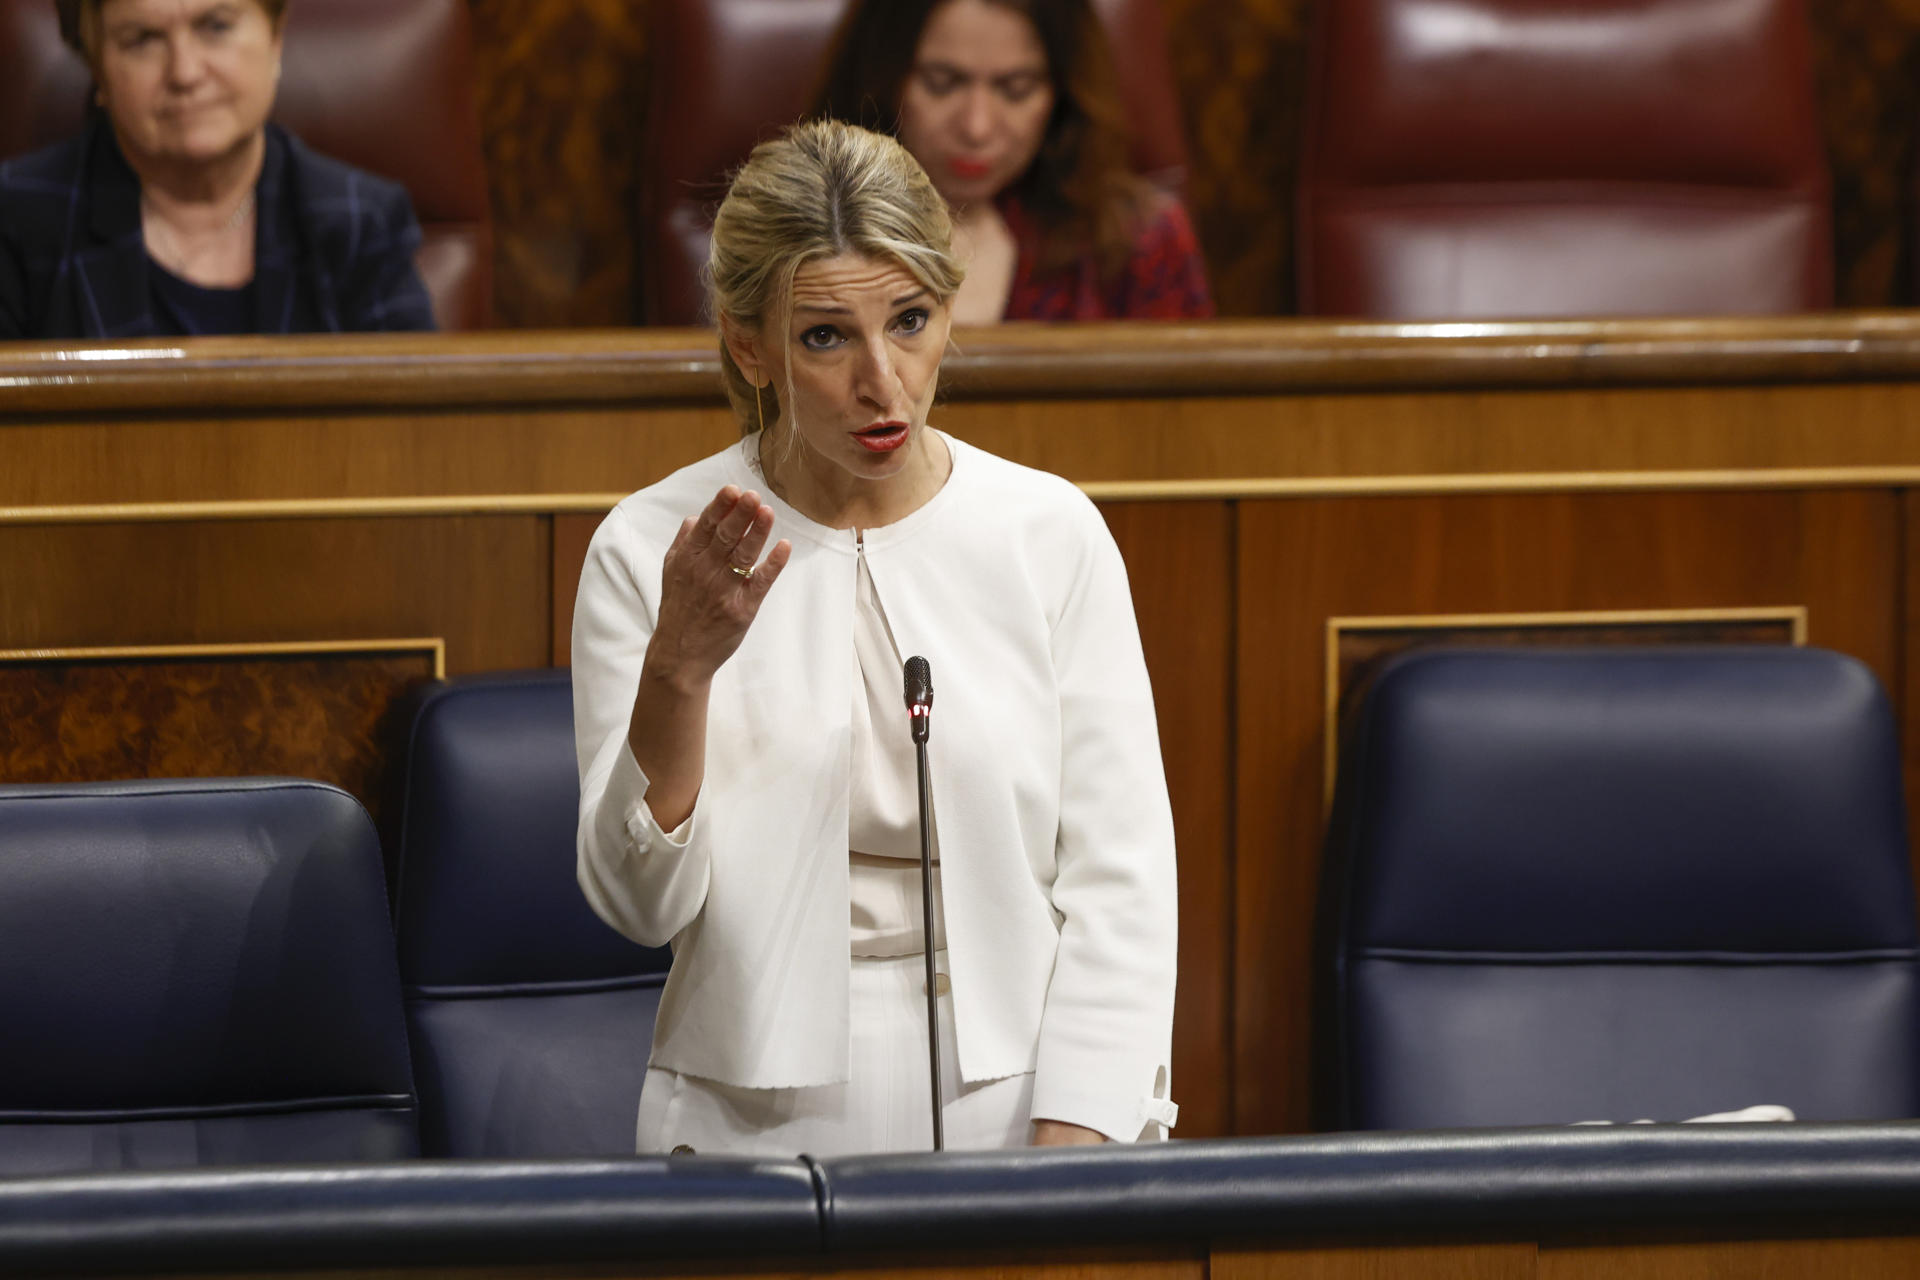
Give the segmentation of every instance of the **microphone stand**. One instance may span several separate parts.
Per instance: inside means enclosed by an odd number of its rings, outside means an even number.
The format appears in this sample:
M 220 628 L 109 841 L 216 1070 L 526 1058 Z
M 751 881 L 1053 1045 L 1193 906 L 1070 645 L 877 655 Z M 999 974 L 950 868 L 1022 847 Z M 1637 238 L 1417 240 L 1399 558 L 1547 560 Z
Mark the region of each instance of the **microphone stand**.
M 944 1151 L 944 1137 L 940 1062 L 937 978 L 934 955 L 934 921 L 931 858 L 931 799 L 927 741 L 929 736 L 932 692 L 929 666 L 925 658 L 916 656 L 908 660 L 905 667 L 906 693 L 911 732 L 916 751 L 923 906 L 923 951 L 925 971 L 932 1126 L 935 1152 Z

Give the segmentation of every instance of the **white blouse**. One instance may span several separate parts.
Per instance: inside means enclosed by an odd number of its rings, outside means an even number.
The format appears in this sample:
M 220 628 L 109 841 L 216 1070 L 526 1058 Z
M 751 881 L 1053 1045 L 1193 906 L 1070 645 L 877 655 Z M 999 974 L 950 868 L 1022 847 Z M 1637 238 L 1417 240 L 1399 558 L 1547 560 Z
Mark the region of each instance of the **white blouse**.
M 904 661 L 893 639 L 866 563 L 863 544 L 859 541 L 853 625 L 854 695 L 851 708 L 849 820 L 850 872 L 849 882 L 851 955 L 867 957 L 897 957 L 921 953 L 924 927 L 919 842 L 918 772 L 904 701 Z M 935 950 L 945 946 L 940 912 L 937 823 L 933 824 Z

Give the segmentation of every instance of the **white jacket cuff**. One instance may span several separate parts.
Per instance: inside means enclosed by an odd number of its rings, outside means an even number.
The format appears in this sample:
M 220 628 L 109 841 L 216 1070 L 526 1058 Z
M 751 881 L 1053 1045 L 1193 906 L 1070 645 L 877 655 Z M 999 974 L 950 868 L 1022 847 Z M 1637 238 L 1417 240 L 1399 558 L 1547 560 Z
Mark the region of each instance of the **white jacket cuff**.
M 684 852 L 689 845 L 694 817 L 692 813 L 669 833 L 661 828 L 645 798 L 651 784 L 637 762 L 630 745 L 623 743 L 615 758 L 608 779 L 606 795 L 614 812 L 620 814 L 629 856 L 642 855 L 661 844 L 676 852 Z
M 1150 1095 L 1094 1092 L 1063 1081 L 1046 1083 L 1036 1076 L 1031 1109 L 1032 1120 L 1050 1120 L 1078 1125 L 1095 1131 L 1112 1140 L 1122 1142 L 1163 1141 L 1177 1121 L 1178 1107 L 1170 1100 Z

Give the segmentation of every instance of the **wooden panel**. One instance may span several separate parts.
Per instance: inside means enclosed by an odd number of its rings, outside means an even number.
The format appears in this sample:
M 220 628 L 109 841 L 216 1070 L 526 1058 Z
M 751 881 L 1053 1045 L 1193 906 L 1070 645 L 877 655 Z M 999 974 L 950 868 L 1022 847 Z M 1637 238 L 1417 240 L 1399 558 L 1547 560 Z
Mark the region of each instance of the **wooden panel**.
M 539 516 L 30 526 L 0 526 L 0 650 L 139 644 L 191 644 L 370 639 L 398 636 L 436 636 L 445 639 L 448 672 L 546 666 L 551 652 L 550 531 Z
M 1173 1063 L 1174 1096 L 1182 1108 L 1177 1134 L 1186 1139 L 1230 1134 L 1231 882 L 1231 766 L 1233 528 L 1230 504 L 1209 502 L 1164 504 L 1118 503 L 1102 507 L 1127 564 L 1154 694 L 1175 825 L 1179 860 L 1180 938 Z
M 1875 1239 L 1757 1240 L 1574 1247 L 1541 1246 L 1538 1273 L 1542 1280 L 1807 1280 L 1906 1280 L 1920 1273 L 1920 1241 L 1912 1238 Z
M 552 627 L 551 666 L 570 666 L 572 617 L 581 573 L 592 536 L 604 518 L 604 513 L 588 515 L 565 515 L 553 517 L 552 526 L 553 549 L 552 570 Z
M 1379 1245 L 1338 1248 L 1269 1248 L 1243 1251 L 1216 1250 L 1211 1259 L 1210 1280 L 1400 1280 L 1404 1277 L 1421 1277 L 1427 1280 L 1533 1280 L 1536 1250 L 1532 1243 L 1469 1243 L 1441 1245 Z
M 971 339 L 938 417 L 941 425 L 1002 456 L 1063 474 L 1108 498 L 1920 482 L 1920 317 L 1868 316 L 1796 321 L 1476 327 L 1474 334 L 1298 324 L 1024 329 Z M 593 511 L 734 439 L 737 426 L 716 398 L 711 341 L 677 330 L 667 335 L 374 339 L 207 340 L 125 351 L 13 346 L 0 353 L 0 523 L 85 520 Z
M 632 228 L 644 116 L 645 6 L 624 0 L 491 0 L 470 6 L 475 44 L 479 107 L 495 228 L 495 288 L 498 322 L 507 327 L 607 325 L 630 323 L 635 283 Z
M 0 756 L 0 781 L 14 783 L 259 775 L 304 776 L 332 783 L 357 796 L 381 825 L 394 782 L 389 771 L 402 757 L 406 729 L 394 712 L 408 691 L 436 676 L 437 651 L 418 646 L 384 651 L 208 656 L 153 654 L 94 658 L 0 658 L 0 724 L 7 728 Z
M 1808 493 L 1341 499 L 1243 503 L 1240 507 L 1235 821 L 1234 1126 L 1236 1133 L 1295 1132 L 1308 1128 L 1309 961 L 1320 841 L 1327 620 L 1337 616 L 1805 606 L 1811 642 L 1854 654 L 1872 666 L 1898 698 L 1898 501 L 1892 493 Z
M 959 330 L 942 370 L 943 402 L 1078 396 L 1100 398 L 1330 391 L 1737 385 L 1904 380 L 1920 372 L 1920 319 L 1906 311 L 1765 317 L 1656 318 L 1420 324 L 1309 320 L 1140 324 L 1011 325 Z M 551 334 L 505 333 L 215 337 L 88 343 L 0 343 L 0 375 L 8 389 L 0 420 L 39 414 L 167 409 L 204 417 L 230 410 L 376 409 L 409 406 L 506 410 L 722 404 L 717 338 L 708 330 L 688 328 Z

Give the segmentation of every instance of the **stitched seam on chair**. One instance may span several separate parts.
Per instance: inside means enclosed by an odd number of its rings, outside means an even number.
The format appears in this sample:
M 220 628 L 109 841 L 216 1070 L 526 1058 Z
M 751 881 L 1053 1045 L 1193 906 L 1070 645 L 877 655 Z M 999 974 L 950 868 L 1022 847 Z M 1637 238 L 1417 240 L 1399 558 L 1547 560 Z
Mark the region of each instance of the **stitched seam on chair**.
M 571 995 L 644 988 L 662 985 L 666 975 L 659 973 L 605 979 L 547 983 L 463 984 L 416 984 L 403 987 L 404 994 L 408 1000 L 457 1000 Z
M 414 1104 L 409 1094 L 368 1094 L 223 1104 L 90 1109 L 0 1110 L 0 1123 L 95 1123 L 181 1119 L 212 1119 L 351 1110 L 377 1110 L 410 1112 Z
M 5 797 L 11 802 L 68 802 L 106 795 L 116 798 L 191 797 L 243 794 L 258 794 L 279 791 L 310 791 L 346 797 L 366 812 L 358 799 L 338 786 L 320 781 L 293 777 L 263 776 L 258 778 L 216 779 L 181 779 L 167 784 L 145 785 L 139 780 L 120 781 L 102 780 L 96 783 L 7 784 L 12 792 Z M 77 790 L 73 788 L 96 785 L 98 790 Z
M 802 1153 L 799 1158 L 809 1172 L 815 1195 L 821 1247 L 823 1252 L 831 1251 L 834 1246 L 836 1233 L 832 1185 L 821 1162 L 812 1156 Z
M 1438 964 L 1568 965 L 1573 964 L 1714 964 L 1732 966 L 1799 965 L 1833 965 L 1863 963 L 1911 962 L 1920 957 L 1920 949 L 1906 948 L 1868 949 L 1828 952 L 1751 952 L 1706 950 L 1591 951 L 1535 952 L 1519 951 L 1483 951 L 1374 947 L 1354 949 L 1355 959 L 1379 959 Z

